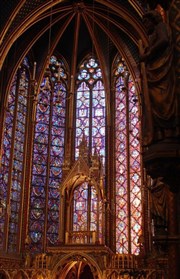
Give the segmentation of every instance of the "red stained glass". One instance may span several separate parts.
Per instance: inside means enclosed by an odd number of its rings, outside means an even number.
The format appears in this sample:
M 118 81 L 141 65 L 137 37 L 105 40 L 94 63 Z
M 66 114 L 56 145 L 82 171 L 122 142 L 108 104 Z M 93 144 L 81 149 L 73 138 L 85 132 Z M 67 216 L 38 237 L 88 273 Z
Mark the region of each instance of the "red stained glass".
M 140 235 L 142 218 L 141 195 L 141 180 L 140 169 L 141 165 L 140 156 L 140 146 L 139 137 L 140 129 L 138 105 L 135 89 L 131 76 L 128 77 L 127 85 L 125 84 L 125 80 L 127 80 L 127 72 L 125 64 L 120 58 L 115 71 L 116 79 L 116 95 L 115 99 L 116 103 L 115 107 L 116 113 L 115 119 L 116 135 L 116 248 L 118 253 L 129 253 L 138 254 L 139 250 L 138 239 Z
M 94 231 L 99 233 L 99 240 L 101 243 L 102 237 L 102 204 L 101 200 L 98 199 L 98 195 L 96 190 L 94 186 L 91 186 L 86 182 L 74 189 L 73 200 L 73 231 Z

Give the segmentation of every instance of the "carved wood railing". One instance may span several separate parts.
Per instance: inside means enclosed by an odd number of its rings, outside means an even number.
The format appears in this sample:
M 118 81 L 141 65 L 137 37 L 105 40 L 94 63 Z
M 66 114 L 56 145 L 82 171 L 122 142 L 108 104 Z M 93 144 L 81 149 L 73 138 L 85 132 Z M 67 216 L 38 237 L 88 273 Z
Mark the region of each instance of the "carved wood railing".
M 137 263 L 136 256 L 135 256 L 131 254 L 115 254 L 117 255 L 113 255 L 110 262 L 110 268 L 122 269 L 135 268 L 137 267 Z
M 97 233 L 94 231 L 72 231 L 70 232 L 66 232 L 65 243 L 68 244 L 78 244 L 76 245 L 85 244 L 95 244 L 96 242 Z

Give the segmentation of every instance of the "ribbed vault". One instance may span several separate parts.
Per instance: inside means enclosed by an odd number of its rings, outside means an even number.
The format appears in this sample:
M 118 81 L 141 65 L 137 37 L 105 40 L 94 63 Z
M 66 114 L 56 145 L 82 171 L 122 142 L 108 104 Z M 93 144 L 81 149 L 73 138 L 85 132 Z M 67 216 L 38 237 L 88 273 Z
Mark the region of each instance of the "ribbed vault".
M 117 52 L 120 52 L 126 61 L 129 69 L 136 79 L 138 72 L 137 66 L 138 56 L 138 42 L 140 38 L 146 40 L 141 20 L 143 9 L 139 2 L 135 1 L 118 1 L 91 0 L 81 1 L 55 0 L 57 1 L 22 1 L 18 3 L 14 2 L 10 3 L 12 10 L 7 21 L 4 17 L 4 23 L 1 30 L 1 63 L 0 68 L 8 64 L 9 72 L 6 80 L 9 80 L 16 68 L 22 60 L 24 56 L 29 53 L 32 57 L 32 61 L 37 61 L 38 77 L 42 77 L 48 58 L 53 52 L 57 52 L 63 56 L 68 63 L 71 69 L 70 75 L 74 75 L 79 64 L 83 57 L 90 52 L 95 53 L 103 70 L 104 78 L 108 75 L 109 66 Z M 105 79 L 106 88 L 109 87 L 108 81 Z M 9 65 L 9 57 L 11 57 L 11 62 Z

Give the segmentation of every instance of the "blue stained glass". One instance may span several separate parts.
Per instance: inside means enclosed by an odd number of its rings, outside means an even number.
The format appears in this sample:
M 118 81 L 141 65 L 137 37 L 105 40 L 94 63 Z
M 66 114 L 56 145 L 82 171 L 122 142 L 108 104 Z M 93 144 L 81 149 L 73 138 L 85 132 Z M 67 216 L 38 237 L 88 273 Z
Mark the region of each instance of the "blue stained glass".
M 12 203 L 11 206 L 11 210 L 14 211 L 18 212 L 20 208 L 20 207 L 19 203 Z
M 50 189 L 49 193 L 52 198 L 58 198 L 60 194 L 59 193 L 59 189 Z
M 38 176 L 34 175 L 33 177 L 32 175 L 32 182 L 35 184 L 40 186 L 45 184 L 46 180 L 45 177 Z
M 48 133 L 48 125 L 39 123 L 37 123 L 36 128 L 36 132 Z
M 50 187 L 53 188 L 58 188 L 59 190 L 59 181 L 57 179 L 55 180 L 50 179 L 49 182 Z
M 59 211 L 57 210 L 58 211 L 53 211 L 53 208 L 51 208 L 51 210 L 49 214 L 50 219 L 53 221 L 57 221 L 59 217 Z
M 17 235 L 20 229 L 21 219 L 20 221 L 21 216 L 20 212 L 21 208 L 21 199 L 23 186 L 22 185 L 24 158 L 23 154 L 25 139 L 25 129 L 27 109 L 27 99 L 29 87 L 29 77 L 28 73 L 27 66 L 21 65 L 21 67 L 16 74 L 12 82 L 7 102 L 7 110 L 5 114 L 4 129 L 3 133 L 4 137 L 3 139 L 2 148 L 4 151 L 2 155 L 2 162 L 0 179 L 1 189 L 1 196 L 0 198 L 3 202 L 5 212 L 7 209 L 5 200 L 7 200 L 7 193 L 9 190 L 9 185 L 11 185 L 10 200 L 9 219 L 9 223 L 6 223 L 5 214 L 1 215 L 1 221 L 4 223 L 0 225 L 2 230 L 1 233 L 2 240 L 0 243 L 0 247 L 1 249 L 4 241 L 4 226 L 7 226 L 8 236 L 7 242 L 7 246 L 8 252 L 16 252 L 18 247 L 17 246 Z M 9 167 L 12 171 L 9 175 Z
M 55 166 L 53 167 L 51 167 L 50 175 L 53 176 L 57 176 L 61 174 L 61 168 L 59 168 Z
M 36 220 L 41 218 L 42 216 L 43 218 L 44 211 L 41 209 L 33 209 L 31 212 L 31 218 L 35 219 Z
M 33 232 L 30 233 L 31 238 L 34 243 L 36 243 L 41 239 L 42 235 L 42 233 L 33 231 Z
M 57 58 L 55 56 L 51 56 L 50 60 L 51 64 L 55 64 L 58 63 Z
M 55 126 L 60 126 L 58 127 L 64 126 L 65 122 L 65 118 L 61 117 L 61 119 L 58 115 L 54 115 L 52 119 L 54 127 Z M 64 111 L 62 111 L 63 116 L 64 115 Z
M 37 122 L 40 123 L 47 123 L 48 125 L 48 121 L 49 119 L 48 114 L 37 114 L 36 119 Z
M 55 225 L 50 225 L 50 227 L 48 229 L 48 233 L 52 233 L 55 234 L 54 233 L 58 234 L 57 226 Z M 54 237 L 54 241 L 52 241 L 52 235 L 51 238 L 52 243 L 55 243 L 57 240 L 58 235 L 54 235 L 53 237 Z
M 48 135 L 41 133 L 37 133 L 35 136 L 35 142 L 37 142 L 41 144 L 47 144 L 48 140 Z
M 66 83 L 67 75 L 64 67 L 64 63 L 55 56 L 53 55 L 50 59 L 49 68 L 51 72 L 51 78 L 47 77 L 43 78 L 38 96 L 38 101 L 36 115 L 35 133 L 33 155 L 33 171 L 32 182 L 33 186 L 31 192 L 31 203 L 30 207 L 32 212 L 29 225 L 32 242 L 32 250 L 41 251 L 46 237 L 49 243 L 53 244 L 58 241 L 59 219 L 59 187 L 62 175 L 62 165 L 64 157 L 64 145 L 65 127 L 66 105 Z M 37 212 L 37 207 L 42 205 L 43 209 L 47 211 L 49 215 L 42 214 L 40 208 Z M 37 226 L 41 226 L 40 230 L 41 234 L 37 234 Z M 47 232 L 44 231 L 45 222 L 47 225 Z M 61 78 L 61 82 L 57 81 L 60 76 Z M 48 205 L 45 203 L 48 199 Z
M 35 196 L 39 197 L 40 196 L 44 196 L 45 195 L 45 191 L 44 187 L 40 187 L 40 184 L 37 183 L 37 187 L 33 187 L 33 192 Z
M 11 192 L 11 196 L 12 200 L 17 202 L 20 201 L 20 197 L 17 192 Z

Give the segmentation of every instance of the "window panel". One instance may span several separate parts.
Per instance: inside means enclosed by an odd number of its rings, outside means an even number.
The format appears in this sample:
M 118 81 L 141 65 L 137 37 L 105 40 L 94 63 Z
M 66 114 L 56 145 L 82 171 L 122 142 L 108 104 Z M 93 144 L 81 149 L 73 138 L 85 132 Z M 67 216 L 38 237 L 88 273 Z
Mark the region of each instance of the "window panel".
M 21 209 L 21 203 L 23 187 L 23 171 L 24 161 L 25 135 L 25 130 L 27 111 L 27 100 L 29 87 L 28 60 L 24 60 L 20 68 L 17 72 L 12 82 L 7 102 L 7 109 L 5 115 L 3 144 L 2 145 L 3 152 L 2 157 L 2 164 L 0 176 L 1 192 L 0 190 L 1 202 L 3 206 L 3 213 L 0 219 L 0 248 L 3 248 L 4 242 L 5 240 L 4 235 L 6 227 L 8 232 L 7 245 L 8 252 L 14 252 L 18 251 L 18 236 L 20 231 L 21 217 L 20 211 Z M 7 209 L 9 213 L 9 219 L 5 218 L 6 214 L 5 213 Z
M 88 59 L 90 60 L 85 60 L 80 67 L 80 71 L 78 77 L 78 86 L 76 100 L 76 132 L 75 147 L 76 145 L 75 155 L 76 159 L 78 157 L 79 153 L 78 147 L 84 134 L 85 134 L 91 154 L 94 154 L 95 151 L 102 156 L 103 163 L 105 163 L 105 93 L 104 86 L 102 80 L 102 74 L 97 61 L 93 58 Z
M 85 135 L 90 155 L 96 154 L 101 156 L 103 163 L 105 163 L 105 146 L 106 124 L 105 117 L 106 119 L 105 110 L 105 93 L 104 86 L 102 80 L 102 75 L 101 70 L 98 63 L 95 59 L 91 57 L 83 62 L 80 67 L 77 83 L 76 102 L 76 124 L 75 147 L 75 158 L 77 159 L 79 155 L 79 146 L 81 142 L 84 134 Z M 97 192 L 93 186 L 91 188 L 89 185 L 89 192 L 85 191 L 88 195 L 88 201 L 87 201 L 82 201 L 79 193 L 75 193 L 77 200 L 74 206 L 74 210 L 76 210 L 78 206 L 79 210 L 74 212 L 74 229 L 79 230 L 83 227 L 91 231 L 95 231 L 99 233 L 98 239 L 102 241 L 102 202 L 98 197 Z M 86 219 L 85 224 L 82 222 Z M 87 202 L 88 202 L 89 207 L 87 207 Z
M 120 57 L 117 61 L 117 67 L 115 71 L 116 80 L 115 101 L 115 109 L 116 113 L 115 118 L 115 136 L 116 142 L 115 146 L 116 158 L 116 249 L 118 253 L 129 253 L 138 254 L 139 250 L 138 239 L 141 232 L 142 213 L 141 200 L 141 181 L 140 170 L 141 166 L 140 161 L 140 146 L 139 137 L 140 129 L 138 105 L 134 84 L 126 68 L 124 61 Z
M 59 193 L 59 187 L 62 177 L 62 165 L 64 158 L 65 119 L 66 99 L 66 83 L 67 75 L 65 71 L 63 62 L 52 55 L 49 66 L 52 75 L 43 78 L 40 88 L 37 107 L 33 154 L 32 178 L 31 201 L 30 207 L 31 211 L 29 227 L 32 244 L 32 250 L 37 251 L 41 251 L 47 243 L 47 245 L 51 245 L 57 243 L 58 239 L 59 221 L 59 204 L 60 200 Z

